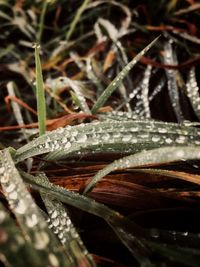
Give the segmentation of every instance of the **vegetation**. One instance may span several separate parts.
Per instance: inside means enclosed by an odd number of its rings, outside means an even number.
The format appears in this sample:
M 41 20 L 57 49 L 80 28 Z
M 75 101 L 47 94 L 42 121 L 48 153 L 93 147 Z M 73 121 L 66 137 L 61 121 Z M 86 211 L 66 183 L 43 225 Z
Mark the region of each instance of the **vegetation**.
M 0 219 L 0 263 L 4 266 L 56 267 L 133 266 L 149 267 L 158 266 L 200 266 L 199 196 L 200 188 L 199 163 L 200 157 L 200 97 L 199 86 L 200 4 L 196 0 L 173 1 L 136 1 L 124 0 L 120 1 L 58 0 L 42 1 L 0 0 L 1 41 L 0 60 L 1 88 L 0 149 L 0 180 L 1 186 Z

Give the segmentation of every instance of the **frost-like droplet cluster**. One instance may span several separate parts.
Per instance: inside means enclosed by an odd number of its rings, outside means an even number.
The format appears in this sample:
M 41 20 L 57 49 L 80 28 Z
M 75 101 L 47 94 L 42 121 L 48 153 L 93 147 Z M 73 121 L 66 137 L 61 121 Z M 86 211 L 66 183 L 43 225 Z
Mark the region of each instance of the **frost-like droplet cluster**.
M 42 197 L 48 212 L 49 216 L 48 222 L 49 224 L 49 228 L 56 234 L 63 245 L 65 246 L 68 257 L 75 263 L 84 261 L 86 267 L 95 267 L 96 265 L 91 256 L 88 252 L 81 239 L 70 218 L 68 214 L 66 209 L 62 203 L 56 200 L 51 200 L 47 195 L 43 194 L 42 193 Z M 46 180 L 47 179 L 44 175 L 40 177 Z M 75 244 L 76 245 L 76 249 L 74 249 Z
M 193 66 L 189 72 L 188 79 L 186 85 L 186 89 L 187 95 L 189 99 L 195 113 L 199 120 L 200 118 L 200 101 L 199 88 L 197 84 L 195 73 L 195 69 Z
M 58 159 L 71 153 L 78 153 L 86 151 L 91 151 L 91 153 L 103 153 L 107 152 L 118 153 L 134 153 L 143 149 L 149 149 L 166 146 L 170 144 L 179 146 L 190 145 L 199 145 L 200 135 L 198 128 L 186 126 L 182 124 L 168 123 L 151 120 L 137 119 L 130 111 L 125 117 L 123 112 L 113 112 L 107 115 L 110 120 L 101 122 L 93 122 L 86 124 L 82 124 L 75 126 L 60 128 L 36 139 L 23 147 L 17 150 L 16 157 L 17 162 L 33 156 L 51 152 L 47 159 Z M 122 118 L 118 120 L 118 122 L 116 118 Z
M 32 197 L 28 191 L 17 169 L 16 168 L 8 150 L 0 151 L 0 181 L 3 191 L 11 209 L 15 215 L 18 222 L 23 231 L 26 241 L 30 242 L 37 251 L 42 253 L 41 256 L 44 262 L 45 267 L 49 264 L 47 255 L 49 252 L 59 259 L 59 263 L 64 261 L 64 256 L 58 248 L 58 242 L 56 238 L 52 236 L 52 234 L 40 211 L 36 205 Z M 0 218 L 3 221 L 3 214 L 1 211 Z M 53 267 L 54 265 L 48 265 Z M 58 266 L 64 266 L 63 264 Z
M 167 77 L 168 91 L 171 103 L 175 113 L 176 117 L 179 123 L 180 122 L 184 120 L 180 104 L 178 87 L 177 84 L 177 77 L 176 79 L 177 71 L 175 70 L 169 69 L 165 69 Z M 165 43 L 164 50 L 165 48 L 163 60 L 165 64 L 171 65 L 175 65 L 177 64 L 177 60 L 172 47 L 172 41 Z

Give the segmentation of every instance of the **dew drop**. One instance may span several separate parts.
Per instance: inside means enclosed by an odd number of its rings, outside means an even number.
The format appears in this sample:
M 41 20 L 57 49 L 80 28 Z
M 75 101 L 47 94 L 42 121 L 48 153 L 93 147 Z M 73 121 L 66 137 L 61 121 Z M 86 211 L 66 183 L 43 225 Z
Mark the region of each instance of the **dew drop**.
M 131 140 L 132 136 L 131 134 L 126 134 L 128 135 L 124 135 L 122 138 L 122 141 L 125 142 L 127 142 Z
M 157 229 L 151 229 L 150 233 L 153 238 L 159 238 L 159 233 Z
M 132 132 L 138 132 L 139 128 L 138 130 L 138 127 L 133 127 L 129 130 Z
M 54 232 L 56 235 L 60 232 L 59 231 L 57 227 L 54 231 Z
M 14 208 L 15 212 L 19 214 L 24 214 L 26 211 L 27 207 L 24 201 L 25 200 L 19 200 L 19 201 Z
M 61 127 L 56 130 L 58 132 L 56 133 L 62 134 L 64 132 L 64 128 Z
M 66 240 L 66 238 L 63 238 L 61 241 L 62 244 L 65 244 Z
M 61 225 L 65 225 L 66 223 L 66 219 L 64 218 L 63 217 L 60 221 Z
M 122 135 L 118 132 L 115 133 L 114 132 L 112 136 L 115 138 L 120 138 L 121 136 Z
M 137 138 L 132 138 L 131 141 L 133 143 L 138 143 L 138 142 Z
M 78 134 L 77 137 L 77 141 L 78 143 L 82 143 L 87 141 L 87 135 L 85 134 Z
M 173 142 L 171 138 L 166 138 L 165 141 L 167 144 L 171 144 Z
M 67 149 L 69 149 L 71 147 L 71 143 L 69 142 L 67 142 L 64 147 Z
M 52 214 L 51 213 L 51 218 L 54 219 L 58 216 L 58 214 L 57 210 L 54 210 Z
M 48 228 L 50 229 L 53 228 L 53 224 L 49 224 Z
M 158 128 L 158 132 L 161 133 L 167 133 L 167 129 L 163 128 Z
M 53 226 L 56 227 L 59 225 L 59 219 L 57 217 L 56 219 L 52 221 Z
M 31 216 L 29 216 L 26 218 L 26 222 L 27 226 L 31 228 L 35 226 L 38 222 L 38 218 L 37 218 L 36 214 L 31 214 Z
M 2 184 L 8 183 L 9 179 L 9 174 L 7 173 L 5 173 L 1 178 L 0 180 Z
M 105 133 L 102 137 L 102 138 L 104 141 L 108 141 L 110 139 L 110 135 L 107 133 Z
M 185 139 L 187 139 L 183 136 L 179 136 L 176 140 L 176 143 L 181 144 L 185 143 Z
M 59 267 L 60 265 L 58 260 L 56 256 L 52 253 L 51 252 L 48 256 L 49 264 L 50 262 L 51 266 L 55 267 Z
M 130 162 L 131 161 L 127 160 L 125 162 L 126 167 L 128 168 L 130 166 Z
M 66 224 L 68 227 L 72 225 L 70 224 L 72 224 L 70 219 L 67 219 L 66 222 Z
M 72 130 L 71 136 L 76 137 L 78 133 L 77 129 L 76 131 L 75 129 L 73 132 Z
M 39 49 L 40 48 L 40 44 L 36 43 L 32 43 L 32 48 L 34 48 L 35 50 L 35 48 Z
M 9 193 L 9 199 L 14 200 L 16 200 L 18 197 L 18 195 L 16 191 L 12 191 L 14 192 Z
M 63 144 L 67 142 L 68 141 L 67 137 L 63 137 L 65 138 L 62 138 L 61 143 L 63 143 Z
M 160 137 L 158 136 L 153 136 L 152 139 L 153 142 L 157 142 L 160 141 Z
M 183 232 L 182 235 L 184 236 L 188 236 L 188 232 Z
M 58 234 L 59 239 L 62 239 L 63 237 L 63 233 L 62 232 Z
M 50 240 L 49 239 L 49 235 L 48 237 L 47 233 L 43 232 L 35 232 L 35 243 L 34 247 L 39 250 L 41 250 L 45 249 L 48 244 Z
M 5 189 L 5 190 L 7 193 L 11 193 L 16 187 L 14 183 L 10 183 Z
M 141 133 L 140 138 L 147 139 L 149 136 L 149 134 L 142 134 Z

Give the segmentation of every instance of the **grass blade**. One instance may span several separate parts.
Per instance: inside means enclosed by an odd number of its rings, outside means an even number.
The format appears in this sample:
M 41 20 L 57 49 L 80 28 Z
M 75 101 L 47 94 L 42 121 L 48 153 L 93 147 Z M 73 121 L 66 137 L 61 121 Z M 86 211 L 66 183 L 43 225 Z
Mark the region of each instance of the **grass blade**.
M 125 77 L 126 77 L 128 73 L 150 48 L 155 44 L 159 37 L 156 38 L 129 62 L 117 76 L 109 85 L 105 90 L 100 96 L 92 108 L 92 110 L 91 110 L 93 114 L 97 112 L 99 108 L 101 108 L 110 96 L 119 86 L 122 82 Z
M 44 19 L 46 12 L 49 1 L 47 0 L 43 2 L 43 5 L 40 18 L 39 27 L 37 34 L 37 42 L 40 43 L 41 41 L 43 31 L 44 27 Z
M 80 266 L 82 263 L 86 267 L 97 267 L 93 259 L 87 250 L 81 239 L 81 238 L 73 224 L 68 214 L 67 208 L 59 201 L 54 199 L 49 195 L 41 192 L 41 196 L 46 208 L 49 215 L 50 224 L 49 227 L 57 234 L 58 238 L 65 248 L 65 251 L 71 260 L 73 267 Z M 49 181 L 45 174 L 41 174 L 36 177 L 45 183 L 49 183 Z
M 31 244 L 32 243 L 27 242 L 17 226 L 14 221 L 9 214 L 9 211 L 6 210 L 0 202 L 0 224 L 1 240 L 0 245 L 1 257 L 0 255 L 1 260 L 5 263 L 5 266 L 14 266 L 18 267 L 27 266 L 31 267 L 42 266 L 42 261 L 38 257 L 34 248 Z
M 15 216 L 22 230 L 27 241 L 31 243 L 35 249 L 37 254 L 43 265 L 39 264 L 36 266 L 49 266 L 53 267 L 52 258 L 56 258 L 56 262 L 58 262 L 59 266 L 67 267 L 67 258 L 63 252 L 62 253 L 62 248 L 54 235 L 48 227 L 42 214 L 38 208 L 32 197 L 28 191 L 18 171 L 15 166 L 8 149 L 7 149 L 0 152 L 1 163 L 0 174 L 0 180 L 4 195 L 8 201 L 9 205 Z
M 129 168 L 140 167 L 153 164 L 153 165 L 158 164 L 160 164 L 168 162 L 178 161 L 184 159 L 200 159 L 200 150 L 199 148 L 190 146 L 191 147 L 171 147 L 159 148 L 147 151 L 143 151 L 139 153 L 134 154 L 115 161 L 112 163 L 108 165 L 103 169 L 101 170 L 94 176 L 86 187 L 84 191 L 84 193 L 88 193 L 89 192 L 93 189 L 97 182 L 98 182 L 106 175 L 113 171 L 121 169 Z
M 189 72 L 188 77 L 188 79 L 186 85 L 186 92 L 192 106 L 196 116 L 200 121 L 200 100 L 199 89 L 196 78 L 195 69 L 193 66 Z
M 176 79 L 177 73 L 177 71 L 176 70 L 166 69 L 165 71 L 168 79 L 167 81 L 168 89 L 169 96 L 171 104 L 174 110 L 174 112 L 178 122 L 182 122 L 184 119 L 180 103 L 179 91 L 177 83 L 177 77 Z M 173 50 L 172 44 L 169 42 L 167 42 L 164 47 L 164 50 L 165 52 L 163 60 L 165 64 L 169 64 L 174 65 L 172 64 L 177 64 L 177 61 L 175 52 Z
M 22 175 L 26 182 L 30 183 L 34 187 L 42 192 L 50 194 L 56 199 L 62 202 L 78 208 L 84 211 L 88 212 L 104 219 L 112 228 L 115 232 L 119 238 L 141 264 L 142 262 L 146 263 L 149 262 L 148 258 L 144 257 L 148 252 L 148 251 L 140 238 L 146 236 L 146 232 L 140 227 L 134 223 L 125 218 L 124 216 L 104 205 L 99 203 L 94 200 L 76 193 L 70 191 L 64 188 L 49 183 L 41 183 L 41 179 L 37 179 L 39 178 L 26 173 L 22 172 Z
M 119 238 L 130 251 L 140 264 L 148 264 L 144 266 L 152 266 L 148 259 L 149 253 L 152 253 L 148 250 L 149 244 L 151 248 L 156 241 L 159 247 L 160 247 L 162 243 L 167 244 L 172 244 L 179 245 L 184 248 L 199 248 L 199 243 L 200 241 L 198 236 L 193 234 L 189 234 L 186 236 L 181 233 L 174 233 L 158 230 L 158 235 L 154 235 L 155 231 L 144 229 L 128 219 L 121 214 L 104 205 L 97 202 L 89 198 L 79 194 L 73 192 L 61 187 L 48 183 L 41 183 L 41 180 L 36 177 L 26 173 L 22 172 L 22 175 L 25 181 L 33 186 L 33 188 L 45 193 L 51 194 L 51 196 L 60 201 L 95 215 L 105 220 L 112 228 Z M 195 149 L 194 154 L 199 158 L 200 156 L 199 149 Z M 162 255 L 166 256 L 164 252 L 160 251 L 159 248 L 156 251 Z M 189 148 L 187 152 L 188 156 L 193 155 Z M 178 149 L 175 153 L 180 152 Z M 177 260 L 175 256 L 173 260 Z M 146 256 L 144 259 L 144 254 Z
M 39 53 L 40 49 L 40 46 L 37 44 L 34 45 L 35 51 L 35 56 L 36 74 L 36 90 L 37 108 L 38 115 L 39 131 L 39 135 L 41 135 L 45 134 L 46 128 L 45 122 L 46 120 L 46 109 L 45 98 L 45 94 L 43 80 L 42 71 Z
M 30 157 L 51 152 L 48 156 L 48 160 L 55 160 L 70 155 L 70 153 L 76 153 L 86 151 L 94 153 L 108 152 L 119 153 L 119 152 L 132 154 L 145 149 L 150 149 L 167 146 L 179 146 L 200 145 L 198 128 L 192 127 L 171 123 L 165 123 L 157 121 L 138 120 L 134 121 L 130 120 L 131 121 L 94 122 L 70 127 L 60 128 L 36 139 L 17 150 L 15 157 L 16 163 Z
M 79 20 L 87 5 L 90 1 L 91 0 L 84 0 L 84 1 L 78 10 L 72 22 L 71 21 L 70 27 L 67 33 L 66 37 L 67 41 L 69 41 L 72 35 Z

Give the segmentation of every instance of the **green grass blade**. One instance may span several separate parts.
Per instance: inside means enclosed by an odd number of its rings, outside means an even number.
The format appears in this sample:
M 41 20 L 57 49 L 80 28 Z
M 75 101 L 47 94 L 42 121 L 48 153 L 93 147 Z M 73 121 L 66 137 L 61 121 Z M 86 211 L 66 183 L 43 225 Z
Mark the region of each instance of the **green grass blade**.
M 103 169 L 98 172 L 91 180 L 89 184 L 85 187 L 84 193 L 88 193 L 89 192 L 93 189 L 97 182 L 98 182 L 105 176 L 111 172 L 116 170 L 128 168 L 140 167 L 153 164 L 153 165 L 158 164 L 160 164 L 168 162 L 178 161 L 184 159 L 188 160 L 195 159 L 200 159 L 200 147 L 196 147 L 192 146 L 188 147 L 184 146 L 186 147 L 169 147 L 159 148 L 147 151 L 142 151 L 142 152 L 119 159 L 108 165 Z
M 39 135 L 41 135 L 45 134 L 46 128 L 46 123 L 45 125 L 46 117 L 46 111 L 45 94 L 43 80 L 42 71 L 39 53 L 40 49 L 40 46 L 37 44 L 36 43 L 34 47 L 35 49 L 35 56 L 36 74 L 36 90 L 37 108 L 38 115 L 39 131 Z
M 74 226 L 68 213 L 68 209 L 59 201 L 53 198 L 48 194 L 41 192 L 41 196 L 44 203 L 47 211 L 49 215 L 50 225 L 51 228 L 65 248 L 65 252 L 69 257 L 71 261 L 71 267 L 79 265 L 84 264 L 85 267 L 97 267 L 92 257 L 88 252 L 87 249 L 83 243 L 79 234 Z M 37 176 L 37 179 L 41 179 L 41 182 L 48 183 L 50 182 L 45 174 L 42 173 Z
M 30 157 L 51 152 L 45 160 L 57 160 L 60 158 L 66 157 L 72 153 L 82 152 L 86 151 L 94 153 L 108 152 L 117 153 L 126 153 L 133 154 L 142 150 L 145 149 L 149 150 L 154 148 L 172 146 L 179 146 L 200 145 L 199 137 L 200 135 L 198 128 L 171 123 L 165 123 L 157 121 L 153 121 L 141 120 L 133 121 L 128 121 L 96 122 L 69 127 L 61 128 L 39 137 L 28 144 L 18 149 L 15 156 L 16 162 L 22 161 Z
M 70 205 L 95 215 L 104 219 L 113 229 L 120 239 L 124 244 L 136 258 L 140 263 L 143 262 L 147 263 L 148 259 L 144 258 L 144 254 L 148 253 L 146 250 L 146 246 L 142 243 L 141 237 L 145 237 L 146 233 L 144 230 L 133 222 L 130 221 L 122 215 L 106 206 L 97 202 L 94 200 L 76 193 L 70 191 L 64 188 L 49 183 L 49 182 L 45 183 L 41 183 L 41 179 L 37 179 L 39 178 L 26 173 L 22 172 L 21 173 L 25 181 L 31 184 L 35 188 L 41 192 L 51 194 L 52 197 L 62 202 Z
M 0 59 L 5 56 L 12 52 L 14 50 L 15 46 L 12 44 L 10 44 L 10 45 L 3 49 L 1 49 L 0 54 Z
M 186 243 L 188 248 L 199 248 L 199 237 L 196 235 L 188 233 L 185 237 L 181 232 L 180 234 L 176 233 L 176 234 L 160 230 L 158 230 L 158 236 L 151 235 L 151 229 L 147 230 L 142 228 L 119 213 L 106 206 L 95 201 L 94 200 L 79 194 L 70 191 L 64 188 L 49 183 L 41 183 L 41 180 L 36 177 L 26 173 L 21 172 L 24 180 L 38 190 L 45 193 L 51 194 L 52 197 L 62 202 L 102 218 L 109 224 L 118 236 L 119 238 L 141 264 L 143 267 L 142 263 L 148 264 L 151 262 L 147 262 L 149 252 L 147 247 L 146 249 L 146 245 L 150 240 L 150 248 L 151 246 L 151 241 L 155 242 L 155 237 L 160 247 L 160 243 L 169 244 L 178 244 L 184 248 Z M 194 148 L 194 152 L 191 148 L 186 148 L 185 152 L 187 152 L 187 157 L 194 157 L 200 158 L 200 153 L 198 148 Z M 180 154 L 180 148 L 173 152 Z M 164 252 L 158 250 L 158 252 L 165 255 Z M 147 257 L 143 258 L 145 254 Z M 193 156 L 193 151 L 195 155 Z M 147 266 L 151 265 L 144 265 Z
M 44 27 L 44 19 L 46 12 L 49 1 L 47 0 L 45 0 L 43 3 L 42 11 L 41 14 L 40 18 L 39 27 L 37 34 L 37 42 L 40 43 L 41 41 L 43 31 Z
M 159 37 L 156 38 L 138 54 L 126 65 L 123 69 L 114 79 L 100 96 L 97 100 L 97 101 L 92 108 L 92 110 L 91 110 L 93 114 L 97 112 L 99 108 L 101 108 L 110 96 L 119 86 L 122 82 L 125 77 L 126 77 L 128 73 L 142 57 L 155 43 L 158 39 Z
M 91 0 L 84 0 L 84 1 L 78 10 L 72 22 L 71 21 L 70 27 L 67 33 L 66 37 L 67 41 L 69 41 L 72 35 L 79 20 L 87 5 L 90 1 Z

